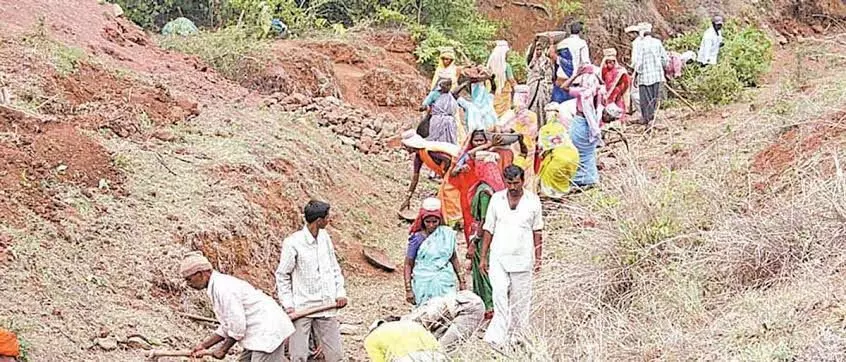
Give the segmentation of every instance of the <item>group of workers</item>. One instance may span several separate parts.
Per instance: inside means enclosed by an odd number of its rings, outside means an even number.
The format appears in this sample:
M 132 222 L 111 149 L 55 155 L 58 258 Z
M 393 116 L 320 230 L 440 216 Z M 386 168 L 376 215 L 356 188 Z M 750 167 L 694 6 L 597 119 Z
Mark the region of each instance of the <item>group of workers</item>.
M 484 331 L 484 340 L 498 351 L 512 350 L 523 342 L 529 323 L 532 273 L 540 268 L 543 224 L 540 197 L 559 199 L 571 192 L 593 186 L 599 181 L 595 149 L 601 145 L 601 127 L 608 122 L 625 121 L 632 108 L 631 86 L 636 84 L 640 120 L 629 121 L 652 127 L 663 81 L 680 73 L 679 66 L 696 58 L 695 52 L 668 53 L 647 22 L 625 29 L 633 35 L 631 73 L 618 61 L 616 49 L 605 49 L 599 66 L 592 65 L 588 45 L 581 37 L 582 23 L 572 23 L 567 38 L 530 49 L 528 83 L 518 84 L 507 61 L 508 42 L 498 40 L 485 66 L 457 66 L 453 48 L 442 49 L 430 92 L 420 107 L 427 115 L 417 128 L 402 133 L 402 144 L 413 156 L 413 178 L 400 211 L 408 209 L 425 166 L 440 183 L 437 196 L 424 199 L 409 232 L 404 274 L 407 301 L 421 308 L 448 299 L 454 308 L 464 305 L 466 318 L 442 346 L 448 351 L 460 340 L 455 336 L 470 337 L 472 331 Z M 715 17 L 703 39 L 697 60 L 704 65 L 714 64 L 722 41 L 722 17 Z M 471 282 L 469 286 L 459 258 L 459 232 L 463 233 Z M 389 334 L 386 328 L 384 343 L 401 340 L 400 334 Z M 389 331 L 402 330 L 398 325 Z
M 407 209 L 424 166 L 442 180 L 438 196 L 424 199 L 409 232 L 404 272 L 406 300 L 415 306 L 406 316 L 389 316 L 372 323 L 363 345 L 372 361 L 447 361 L 447 354 L 483 330 L 483 339 L 495 350 L 506 353 L 525 344 L 529 326 L 532 294 L 532 275 L 541 269 L 543 217 L 539 191 L 544 197 L 559 198 L 570 192 L 570 186 L 585 187 L 598 183 L 595 150 L 600 140 L 600 124 L 623 118 L 629 108 L 628 94 L 631 83 L 638 85 L 642 123 L 651 124 L 668 57 L 660 40 L 652 37 L 650 24 L 642 23 L 626 30 L 635 34 L 632 55 L 633 76 L 618 62 L 615 49 L 605 49 L 600 67 L 591 64 L 587 43 L 580 37 L 581 23 L 570 25 L 570 36 L 545 50 L 536 48 L 531 63 L 528 85 L 518 85 L 506 60 L 509 49 L 507 42 L 498 41 L 485 67 L 457 68 L 453 49 L 443 49 L 429 96 L 422 105 L 429 115 L 420 127 L 403 133 L 403 145 L 414 154 L 414 178 L 401 209 Z M 210 261 L 200 253 L 188 253 L 180 263 L 180 274 L 191 288 L 206 291 L 220 327 L 192 349 L 192 355 L 223 358 L 237 342 L 242 346 L 241 362 L 306 361 L 317 353 L 330 362 L 344 360 L 338 310 L 347 306 L 345 283 L 327 227 L 330 219 L 330 204 L 311 200 L 303 209 L 305 227 L 283 240 L 276 276 L 278 302 L 245 281 L 214 270 Z M 716 17 L 703 39 L 697 60 L 702 64 L 714 64 L 722 41 L 722 18 Z M 0 360 L 15 360 L 20 352 L 15 334 L 0 329 Z M 458 230 L 462 231 L 468 249 L 465 258 L 473 281 L 468 285 L 458 252 Z M 464 120 L 457 123 L 460 108 Z M 460 94 L 467 88 L 469 99 Z

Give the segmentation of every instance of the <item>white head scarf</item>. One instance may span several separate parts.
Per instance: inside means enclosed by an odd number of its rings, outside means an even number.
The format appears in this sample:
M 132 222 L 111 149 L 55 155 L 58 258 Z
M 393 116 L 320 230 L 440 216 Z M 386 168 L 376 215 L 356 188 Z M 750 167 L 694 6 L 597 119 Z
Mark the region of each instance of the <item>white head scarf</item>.
M 502 92 L 506 79 L 506 69 L 507 63 L 506 61 L 507 53 L 510 49 L 507 41 L 501 40 L 496 41 L 496 46 L 492 51 L 489 57 L 486 65 L 488 69 L 490 69 L 495 78 L 496 86 L 496 94 L 500 94 Z

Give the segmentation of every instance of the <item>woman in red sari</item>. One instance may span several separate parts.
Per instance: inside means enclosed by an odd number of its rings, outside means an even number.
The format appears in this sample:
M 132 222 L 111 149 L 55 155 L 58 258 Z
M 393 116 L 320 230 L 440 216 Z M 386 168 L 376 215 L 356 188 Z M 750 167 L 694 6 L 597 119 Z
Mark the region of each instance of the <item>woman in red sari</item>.
M 471 211 L 471 204 L 477 188 L 480 184 L 485 183 L 496 191 L 501 190 L 505 188 L 499 163 L 499 154 L 494 151 L 493 140 L 488 140 L 485 130 L 476 130 L 470 136 L 462 154 L 451 172 L 450 182 L 459 190 L 461 203 L 465 240 L 469 242 L 472 236 L 473 226 L 473 219 Z M 485 157 L 480 156 L 483 152 Z
M 603 56 L 601 74 L 603 82 L 605 86 L 606 96 L 602 106 L 607 106 L 610 104 L 614 104 L 622 110 L 621 122 L 623 121 L 626 113 L 629 96 L 629 91 L 631 83 L 631 78 L 628 74 L 626 69 L 616 60 L 617 52 L 615 48 L 603 49 Z
M 481 259 L 481 230 L 491 196 L 498 191 L 503 190 L 505 186 L 499 164 L 500 154 L 496 152 L 493 145 L 499 142 L 494 139 L 490 139 L 484 130 L 476 130 L 471 135 L 468 141 L 464 152 L 451 172 L 450 182 L 459 190 L 461 207 L 464 224 L 464 233 L 467 244 L 467 258 L 470 262 L 470 269 L 473 280 L 473 290 L 484 302 L 486 310 L 485 319 L 491 319 L 493 311 L 493 303 L 491 287 L 489 279 L 480 269 Z

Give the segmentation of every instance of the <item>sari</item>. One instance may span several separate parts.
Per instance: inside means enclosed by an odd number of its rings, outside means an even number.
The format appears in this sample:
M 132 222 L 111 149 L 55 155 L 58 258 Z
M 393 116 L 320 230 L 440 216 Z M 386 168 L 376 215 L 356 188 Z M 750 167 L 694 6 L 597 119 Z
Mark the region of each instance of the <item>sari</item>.
M 513 70 L 507 62 L 507 55 L 510 48 L 507 42 L 501 40 L 496 42 L 496 46 L 492 51 L 486 64 L 487 68 L 492 71 L 496 88 L 494 96 L 494 108 L 497 115 L 501 115 L 511 108 L 511 95 L 512 89 L 510 81 L 514 79 L 513 74 Z
M 469 101 L 463 98 L 458 99 L 458 104 L 462 109 L 464 113 L 464 121 L 465 131 L 469 134 L 476 130 L 483 129 L 488 129 L 495 125 L 497 121 L 497 116 L 494 109 L 493 97 L 482 82 L 471 84 L 471 89 L 470 93 L 471 97 Z
M 450 225 L 453 225 L 462 218 L 462 214 L 460 204 L 460 191 L 451 183 L 449 171 L 436 162 L 430 155 L 429 150 L 421 149 L 416 153 L 426 167 L 435 172 L 438 176 L 444 178 L 439 188 L 437 198 L 441 201 L 445 222 Z M 449 153 L 453 160 L 453 165 L 457 155 L 453 153 Z
M 514 94 L 515 104 L 514 110 L 510 110 L 502 116 L 502 120 L 505 124 L 506 129 L 512 129 L 523 136 L 523 142 L 528 147 L 528 152 L 526 156 L 517 155 L 514 158 L 513 164 L 521 168 L 525 171 L 525 178 L 528 190 L 534 191 L 535 160 L 536 148 L 536 142 L 538 134 L 538 114 L 528 109 L 529 93 L 524 86 L 519 86 L 520 90 Z M 519 152 L 519 144 L 515 143 L 513 149 Z
M 409 239 L 409 244 L 423 240 L 420 244 L 415 260 L 412 277 L 412 290 L 414 294 L 416 306 L 422 305 L 432 298 L 454 293 L 457 285 L 456 281 L 457 277 L 450 261 L 456 250 L 456 232 L 448 227 L 441 225 L 433 233 L 427 236 L 421 231 L 413 233 Z
M 576 175 L 573 179 L 573 184 L 582 187 L 596 184 L 599 180 L 596 156 L 596 149 L 601 137 L 600 121 L 603 110 L 602 105 L 602 99 L 604 99 L 604 90 L 600 83 L 594 67 L 589 72 L 582 75 L 580 87 L 570 87 L 570 92 L 577 100 L 578 115 L 573 118 L 570 127 L 571 140 L 579 153 L 579 165 Z
M 476 153 L 476 158 L 470 157 L 466 160 L 467 169 L 450 178 L 451 184 L 459 191 L 461 212 L 463 221 L 465 241 L 470 242 L 473 232 L 473 226 L 472 201 L 477 189 L 480 185 L 485 184 L 497 191 L 505 189 L 505 186 L 498 161 L 498 153 L 480 151 Z M 466 151 L 469 151 L 471 146 L 469 144 Z
M 540 129 L 539 136 L 539 142 L 543 160 L 542 160 L 539 173 L 541 195 L 558 199 L 569 193 L 572 180 L 578 168 L 580 157 L 578 151 L 573 144 L 564 125 L 552 121 Z
M 602 78 L 605 85 L 605 91 L 607 95 L 603 101 L 603 105 L 615 104 L 623 111 L 619 121 L 623 121 L 627 110 L 627 101 L 630 97 L 629 90 L 630 92 L 631 79 L 626 69 L 615 62 L 614 68 L 609 70 L 607 67 L 602 66 Z
M 443 142 L 457 144 L 457 128 L 455 118 L 455 114 L 459 105 L 451 93 L 441 93 L 431 105 L 431 115 L 429 129 L 429 137 L 426 139 L 430 141 Z
M 542 114 L 546 105 L 551 102 L 554 73 L 553 64 L 547 55 L 543 54 L 534 57 L 529 67 L 528 78 L 527 84 L 530 88 L 530 96 L 528 108 L 537 114 Z M 539 123 L 539 128 L 543 125 Z
M 473 292 L 481 298 L 485 306 L 486 312 L 493 312 L 493 307 L 492 289 L 489 277 L 485 274 L 481 273 L 480 268 L 482 248 L 482 239 L 476 236 L 477 230 L 482 227 L 481 222 L 486 216 L 489 203 L 492 196 L 497 190 L 486 183 L 482 182 L 477 187 L 471 203 L 471 212 L 473 220 L 473 225 L 472 229 L 473 236 L 470 242 L 474 243 L 475 249 L 471 264 L 471 273 L 473 288 Z

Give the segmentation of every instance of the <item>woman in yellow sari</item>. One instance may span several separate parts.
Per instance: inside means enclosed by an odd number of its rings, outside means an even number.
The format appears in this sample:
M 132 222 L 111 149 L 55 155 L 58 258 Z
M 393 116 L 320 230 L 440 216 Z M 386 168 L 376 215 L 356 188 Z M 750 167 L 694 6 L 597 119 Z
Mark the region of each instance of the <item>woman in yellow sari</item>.
M 440 54 L 438 63 L 434 73 L 432 81 L 430 86 L 430 90 L 434 90 L 436 87 L 440 78 L 449 78 L 452 82 L 452 87 L 454 88 L 458 86 L 458 77 L 459 71 L 455 63 L 455 50 L 451 47 L 444 47 L 439 48 Z
M 514 108 L 504 113 L 500 119 L 500 123 L 505 130 L 512 130 L 522 136 L 522 143 L 525 147 L 525 149 L 519 144 L 513 144 L 516 150 L 515 154 L 519 153 L 519 156 L 514 157 L 513 164 L 523 169 L 525 173 L 526 186 L 530 191 L 535 191 L 535 156 L 539 122 L 537 114 L 529 109 L 529 104 L 531 91 L 529 87 L 525 85 L 517 85 L 514 89 Z
M 542 127 L 539 132 L 539 143 L 541 162 L 538 174 L 540 181 L 540 195 L 558 200 L 569 193 L 572 180 L 576 173 L 579 163 L 579 154 L 572 142 L 565 126 L 557 121 L 559 108 L 557 104 L 552 103 L 546 107 L 547 115 L 547 124 Z
M 507 62 L 507 55 L 510 49 L 507 41 L 499 40 L 488 59 L 486 66 L 492 73 L 493 77 L 494 107 L 496 114 L 500 116 L 510 109 L 512 105 L 512 99 L 514 87 L 516 84 L 514 77 L 512 68 Z

